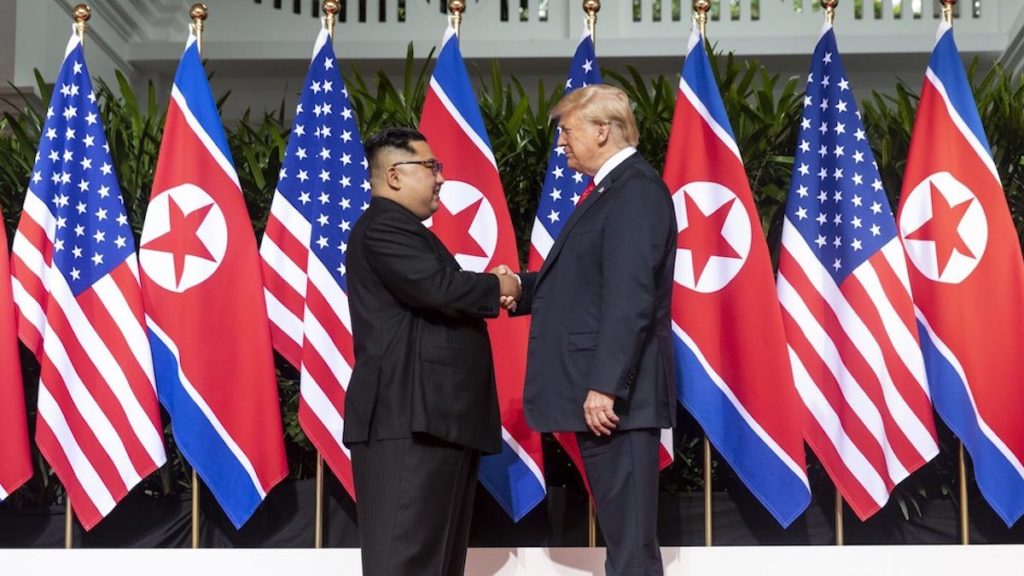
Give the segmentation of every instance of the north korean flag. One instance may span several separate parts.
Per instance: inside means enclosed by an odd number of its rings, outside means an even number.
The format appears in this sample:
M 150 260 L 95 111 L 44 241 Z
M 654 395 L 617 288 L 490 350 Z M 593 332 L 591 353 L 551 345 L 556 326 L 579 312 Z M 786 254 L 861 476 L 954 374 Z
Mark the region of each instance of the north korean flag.
M 424 105 L 420 126 L 437 158 L 443 163 L 445 180 L 440 193 L 440 208 L 425 224 L 441 239 L 464 270 L 485 271 L 499 264 L 516 265 L 518 256 L 514 232 L 496 163 L 454 30 L 449 27 L 445 34 Z M 546 493 L 540 435 L 527 427 L 522 400 L 529 326 L 525 318 L 510 318 L 505 314 L 488 322 L 502 420 L 503 452 L 482 458 L 479 479 L 514 521 L 518 521 L 543 499 Z
M 742 161 L 701 36 L 694 30 L 682 71 L 663 177 L 672 193 L 679 230 L 672 311 L 677 363 L 677 383 L 682 404 L 695 416 L 710 440 L 753 493 L 783 526 L 787 526 L 809 505 L 810 493 L 806 475 L 799 400 L 793 385 L 781 312 L 777 301 L 770 257 Z

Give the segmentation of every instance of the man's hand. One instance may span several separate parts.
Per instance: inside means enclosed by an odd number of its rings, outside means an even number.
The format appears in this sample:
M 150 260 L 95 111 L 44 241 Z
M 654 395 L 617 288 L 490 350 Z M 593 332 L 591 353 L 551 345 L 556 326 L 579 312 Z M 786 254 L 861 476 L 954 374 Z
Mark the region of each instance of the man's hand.
M 590 390 L 584 402 L 584 413 L 587 425 L 596 436 L 609 435 L 616 429 L 619 418 L 614 412 L 614 396 L 595 390 Z
M 498 277 L 500 285 L 500 304 L 502 308 L 510 311 L 514 311 L 516 307 L 516 303 L 520 298 L 522 293 L 521 284 L 519 280 L 509 267 L 505 265 L 499 265 L 489 271 Z

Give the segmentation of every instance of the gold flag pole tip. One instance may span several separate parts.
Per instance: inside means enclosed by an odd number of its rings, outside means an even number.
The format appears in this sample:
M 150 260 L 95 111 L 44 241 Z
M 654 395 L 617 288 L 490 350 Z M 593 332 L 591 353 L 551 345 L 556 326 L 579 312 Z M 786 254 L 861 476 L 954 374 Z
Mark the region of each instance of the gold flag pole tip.
M 451 15 L 450 18 L 451 24 L 455 31 L 456 36 L 460 35 L 461 24 L 463 12 L 465 11 L 465 2 L 462 0 L 449 0 L 448 5 L 448 9 Z
M 335 0 L 326 0 L 322 3 L 321 7 L 323 14 L 323 20 L 328 33 L 333 40 L 336 17 L 340 10 L 340 4 Z
M 953 21 L 953 13 L 954 7 L 957 3 L 958 0 L 941 0 L 942 8 L 942 12 L 943 18 L 948 24 L 952 25 Z
M 189 15 L 192 21 L 193 31 L 197 39 L 197 48 L 201 56 L 203 49 L 203 39 L 204 23 L 208 16 L 208 9 L 206 5 L 201 3 L 196 3 L 191 6 L 189 10 Z
M 694 17 L 696 20 L 701 36 L 706 38 L 706 29 L 708 18 L 708 12 L 710 11 L 711 5 L 709 0 L 694 0 L 692 4 L 694 12 Z
M 91 9 L 89 5 L 83 3 L 75 5 L 72 11 L 72 15 L 75 21 L 75 30 L 80 40 L 84 42 L 84 38 L 86 26 L 86 22 L 91 18 Z
M 591 36 L 592 41 L 596 41 L 596 31 L 597 15 L 601 8 L 601 4 L 600 0 L 583 0 L 582 4 L 582 8 L 585 14 L 587 28 Z
M 828 24 L 831 25 L 834 23 L 835 13 L 835 9 L 838 5 L 839 1 L 837 0 L 820 0 L 820 5 L 823 9 L 825 13 L 825 18 Z

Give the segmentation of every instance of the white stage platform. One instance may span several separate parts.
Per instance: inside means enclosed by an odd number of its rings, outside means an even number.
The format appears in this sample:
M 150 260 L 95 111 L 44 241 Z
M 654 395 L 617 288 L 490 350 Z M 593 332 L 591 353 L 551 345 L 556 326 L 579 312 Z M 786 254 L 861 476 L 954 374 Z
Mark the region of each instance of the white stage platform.
M 979 545 L 975 546 L 715 547 L 662 548 L 667 575 L 732 576 L 750 574 L 761 576 L 907 576 L 921 574 L 931 576 L 1019 576 L 1024 574 L 1024 546 Z M 33 573 L 48 575 L 79 573 L 87 574 L 164 576 L 234 574 L 250 576 L 276 576 L 302 574 L 353 576 L 361 573 L 358 549 L 300 550 L 272 549 L 243 550 L 239 549 L 172 550 L 159 549 L 93 550 L 0 550 L 0 565 L 4 574 Z M 580 548 L 479 548 L 470 550 L 466 576 L 564 576 L 603 575 L 604 550 Z

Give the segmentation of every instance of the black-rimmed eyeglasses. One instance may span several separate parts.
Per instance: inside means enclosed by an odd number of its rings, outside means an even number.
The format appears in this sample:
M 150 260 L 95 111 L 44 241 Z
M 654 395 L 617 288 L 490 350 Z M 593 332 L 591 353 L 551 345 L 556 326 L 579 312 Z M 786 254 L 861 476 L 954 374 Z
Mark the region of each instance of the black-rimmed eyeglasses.
M 436 160 L 430 159 L 432 160 L 416 160 L 397 162 L 391 165 L 393 167 L 401 165 L 414 164 L 420 165 L 430 170 L 435 177 L 443 171 L 443 164 Z

